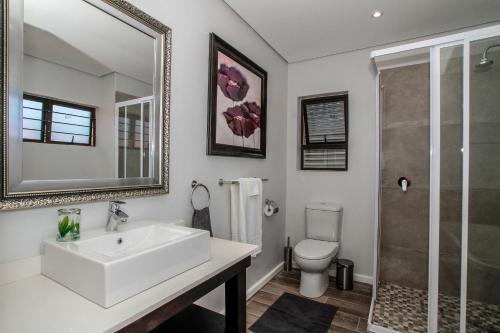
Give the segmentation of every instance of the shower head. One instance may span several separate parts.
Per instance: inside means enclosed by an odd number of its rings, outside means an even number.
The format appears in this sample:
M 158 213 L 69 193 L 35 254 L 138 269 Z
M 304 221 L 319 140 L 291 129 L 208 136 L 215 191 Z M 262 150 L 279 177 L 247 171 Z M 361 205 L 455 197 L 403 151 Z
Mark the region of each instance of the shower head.
M 483 68 L 485 69 L 491 67 L 493 65 L 494 61 L 489 59 L 486 57 L 482 57 L 479 62 L 480 63 L 476 64 L 476 68 Z
M 478 64 L 475 65 L 476 69 L 481 70 L 487 70 L 491 68 L 494 63 L 494 61 L 490 59 L 488 59 L 488 52 L 491 48 L 500 47 L 500 44 L 495 44 L 497 45 L 492 45 L 487 47 L 484 51 L 480 60 Z

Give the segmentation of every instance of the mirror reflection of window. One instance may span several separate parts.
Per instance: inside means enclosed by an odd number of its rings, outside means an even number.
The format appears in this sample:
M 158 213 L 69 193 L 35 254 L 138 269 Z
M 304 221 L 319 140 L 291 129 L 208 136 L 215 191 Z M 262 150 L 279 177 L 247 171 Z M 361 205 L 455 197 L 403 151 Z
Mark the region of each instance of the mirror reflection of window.
M 23 100 L 23 141 L 30 141 L 41 142 L 43 138 L 43 105 L 41 102 L 28 99 L 25 97 Z
M 50 143 L 95 146 L 95 108 L 68 103 L 64 103 L 46 98 L 34 96 L 30 96 L 25 94 L 23 100 L 23 141 L 28 142 Z

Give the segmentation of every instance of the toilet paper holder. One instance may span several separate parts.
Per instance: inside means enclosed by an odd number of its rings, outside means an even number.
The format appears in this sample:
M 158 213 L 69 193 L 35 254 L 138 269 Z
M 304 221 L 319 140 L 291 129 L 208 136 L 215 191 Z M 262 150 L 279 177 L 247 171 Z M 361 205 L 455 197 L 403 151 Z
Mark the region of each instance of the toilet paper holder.
M 265 204 L 264 211 L 266 216 L 271 216 L 278 213 L 279 212 L 279 208 L 276 202 L 272 200 L 266 198 L 265 200 Z M 272 209 L 268 210 L 268 208 L 269 207 Z

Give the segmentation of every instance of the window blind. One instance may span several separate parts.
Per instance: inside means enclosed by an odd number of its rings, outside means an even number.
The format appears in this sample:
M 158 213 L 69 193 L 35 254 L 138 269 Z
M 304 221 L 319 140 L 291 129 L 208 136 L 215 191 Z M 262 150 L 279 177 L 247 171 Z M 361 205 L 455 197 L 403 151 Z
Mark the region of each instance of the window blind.
M 346 139 L 344 109 L 344 101 L 334 101 L 332 102 L 328 102 L 306 105 L 306 110 L 308 126 L 308 135 L 309 143 L 319 143 L 344 142 Z
M 303 162 L 304 168 L 317 169 L 341 169 L 345 168 L 346 164 L 346 149 L 304 149 L 303 154 Z
M 348 98 L 347 94 L 336 94 L 331 96 L 303 99 L 301 107 L 302 115 L 301 166 L 303 170 L 347 170 L 348 154 L 347 108 L 348 104 Z

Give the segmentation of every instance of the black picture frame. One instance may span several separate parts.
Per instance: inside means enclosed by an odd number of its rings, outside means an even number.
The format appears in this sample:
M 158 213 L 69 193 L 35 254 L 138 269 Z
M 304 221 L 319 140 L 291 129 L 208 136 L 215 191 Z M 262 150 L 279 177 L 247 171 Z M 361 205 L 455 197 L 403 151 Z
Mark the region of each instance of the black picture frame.
M 215 34 L 211 32 L 210 39 L 208 101 L 207 155 L 213 155 L 239 157 L 266 159 L 266 138 L 267 116 L 267 72 L 247 57 L 219 37 Z M 260 130 L 260 148 L 254 148 L 246 147 L 239 145 L 222 144 L 216 142 L 217 122 L 217 117 L 222 115 L 218 113 L 218 109 L 217 92 L 219 88 L 218 83 L 219 64 L 218 59 L 219 51 L 250 72 L 256 75 L 260 80 L 260 122 L 259 126 Z M 241 103 L 246 102 L 243 99 Z M 243 141 L 243 135 L 240 135 Z

